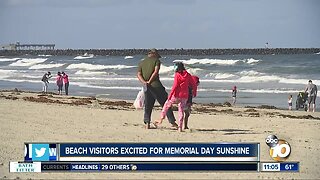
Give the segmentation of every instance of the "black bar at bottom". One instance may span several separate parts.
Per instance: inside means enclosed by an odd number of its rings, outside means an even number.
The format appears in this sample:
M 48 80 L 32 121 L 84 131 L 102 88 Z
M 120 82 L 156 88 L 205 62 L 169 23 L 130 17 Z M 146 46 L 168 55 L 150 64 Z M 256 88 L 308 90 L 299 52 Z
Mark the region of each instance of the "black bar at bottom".
M 84 172 L 111 171 L 258 171 L 258 163 L 256 162 L 235 163 L 223 162 L 207 162 L 203 163 L 185 162 L 179 162 L 181 163 L 173 162 L 133 162 L 121 163 L 99 162 L 41 162 L 41 172 L 52 171 L 61 171 Z

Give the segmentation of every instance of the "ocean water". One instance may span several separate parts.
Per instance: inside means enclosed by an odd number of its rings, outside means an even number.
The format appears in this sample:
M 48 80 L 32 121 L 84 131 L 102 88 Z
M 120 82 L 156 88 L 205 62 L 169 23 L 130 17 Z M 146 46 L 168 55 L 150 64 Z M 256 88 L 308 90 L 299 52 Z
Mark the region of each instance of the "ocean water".
M 231 102 L 231 90 L 234 85 L 238 86 L 237 105 L 244 106 L 272 105 L 282 108 L 287 108 L 287 99 L 289 95 L 293 95 L 294 102 L 299 91 L 303 91 L 309 79 L 313 80 L 316 85 L 320 85 L 320 53 L 314 54 L 282 55 L 231 55 L 209 56 L 166 56 L 161 58 L 160 79 L 169 93 L 173 82 L 173 61 L 183 61 L 188 71 L 192 74 L 199 76 L 200 82 L 198 96 L 193 100 L 198 103 L 223 103 L 227 101 Z M 11 89 L 16 88 L 25 90 L 40 91 L 42 90 L 41 78 L 45 72 L 50 71 L 54 75 L 50 80 L 49 91 L 58 91 L 54 81 L 57 71 L 64 71 L 69 75 L 70 81 L 69 93 L 72 95 L 93 96 L 104 98 L 134 100 L 138 92 L 141 88 L 141 84 L 136 77 L 137 67 L 138 63 L 144 58 L 144 55 L 120 56 L 60 56 L 40 55 L 36 56 L 27 55 L 16 57 L 0 57 L 0 89 Z M 319 101 L 317 100 L 318 107 Z

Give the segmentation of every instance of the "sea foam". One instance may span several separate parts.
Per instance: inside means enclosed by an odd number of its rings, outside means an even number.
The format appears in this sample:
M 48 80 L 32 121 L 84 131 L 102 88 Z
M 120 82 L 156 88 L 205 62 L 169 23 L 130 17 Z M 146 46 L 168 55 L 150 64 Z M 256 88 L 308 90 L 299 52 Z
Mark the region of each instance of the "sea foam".
M 16 61 L 20 59 L 21 58 L 0 58 L 0 62 L 5 62 Z
M 60 67 L 64 65 L 65 64 L 36 64 L 38 65 L 34 65 L 29 68 L 30 69 L 47 69 Z
M 24 58 L 22 59 L 10 64 L 9 66 L 30 66 L 41 63 L 45 62 L 48 59 L 46 58 Z
M 65 69 L 78 69 L 91 70 L 95 70 L 112 69 L 123 69 L 137 67 L 135 66 L 119 65 L 96 65 L 85 63 L 81 63 L 79 64 L 71 64 Z

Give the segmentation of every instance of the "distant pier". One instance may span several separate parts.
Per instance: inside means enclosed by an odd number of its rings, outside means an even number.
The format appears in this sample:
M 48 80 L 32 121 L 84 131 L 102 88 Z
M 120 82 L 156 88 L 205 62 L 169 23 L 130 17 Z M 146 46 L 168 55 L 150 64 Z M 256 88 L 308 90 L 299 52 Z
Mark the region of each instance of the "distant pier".
M 14 50 L 12 51 L 21 50 L 54 50 L 55 48 L 55 44 L 20 44 L 18 41 L 17 43 L 6 45 L 1 45 L 2 50 Z
M 54 50 L 55 44 L 18 44 L 20 45 L 16 45 L 16 50 Z

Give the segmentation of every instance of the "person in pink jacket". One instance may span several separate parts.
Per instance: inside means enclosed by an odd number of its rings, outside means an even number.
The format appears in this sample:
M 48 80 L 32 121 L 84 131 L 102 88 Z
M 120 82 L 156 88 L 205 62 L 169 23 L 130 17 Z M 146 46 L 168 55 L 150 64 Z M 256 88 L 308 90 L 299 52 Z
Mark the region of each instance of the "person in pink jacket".
M 69 82 L 69 78 L 67 74 L 64 72 L 62 72 L 63 82 L 65 86 L 65 92 L 67 96 L 68 94 Z
M 172 105 L 172 104 L 177 103 L 178 105 L 179 123 L 178 127 L 178 131 L 181 132 L 182 130 L 183 121 L 184 117 L 184 109 L 186 105 L 189 95 L 189 87 L 192 87 L 192 93 L 195 98 L 196 94 L 196 90 L 197 86 L 191 75 L 186 71 L 182 62 L 176 62 L 174 66 L 175 73 L 173 86 L 166 102 L 165 103 L 161 112 L 160 119 L 155 121 L 156 126 L 161 124 L 168 110 Z
M 56 83 L 58 87 L 58 94 L 61 95 L 62 95 L 63 80 L 62 74 L 59 72 L 58 71 L 56 78 Z

